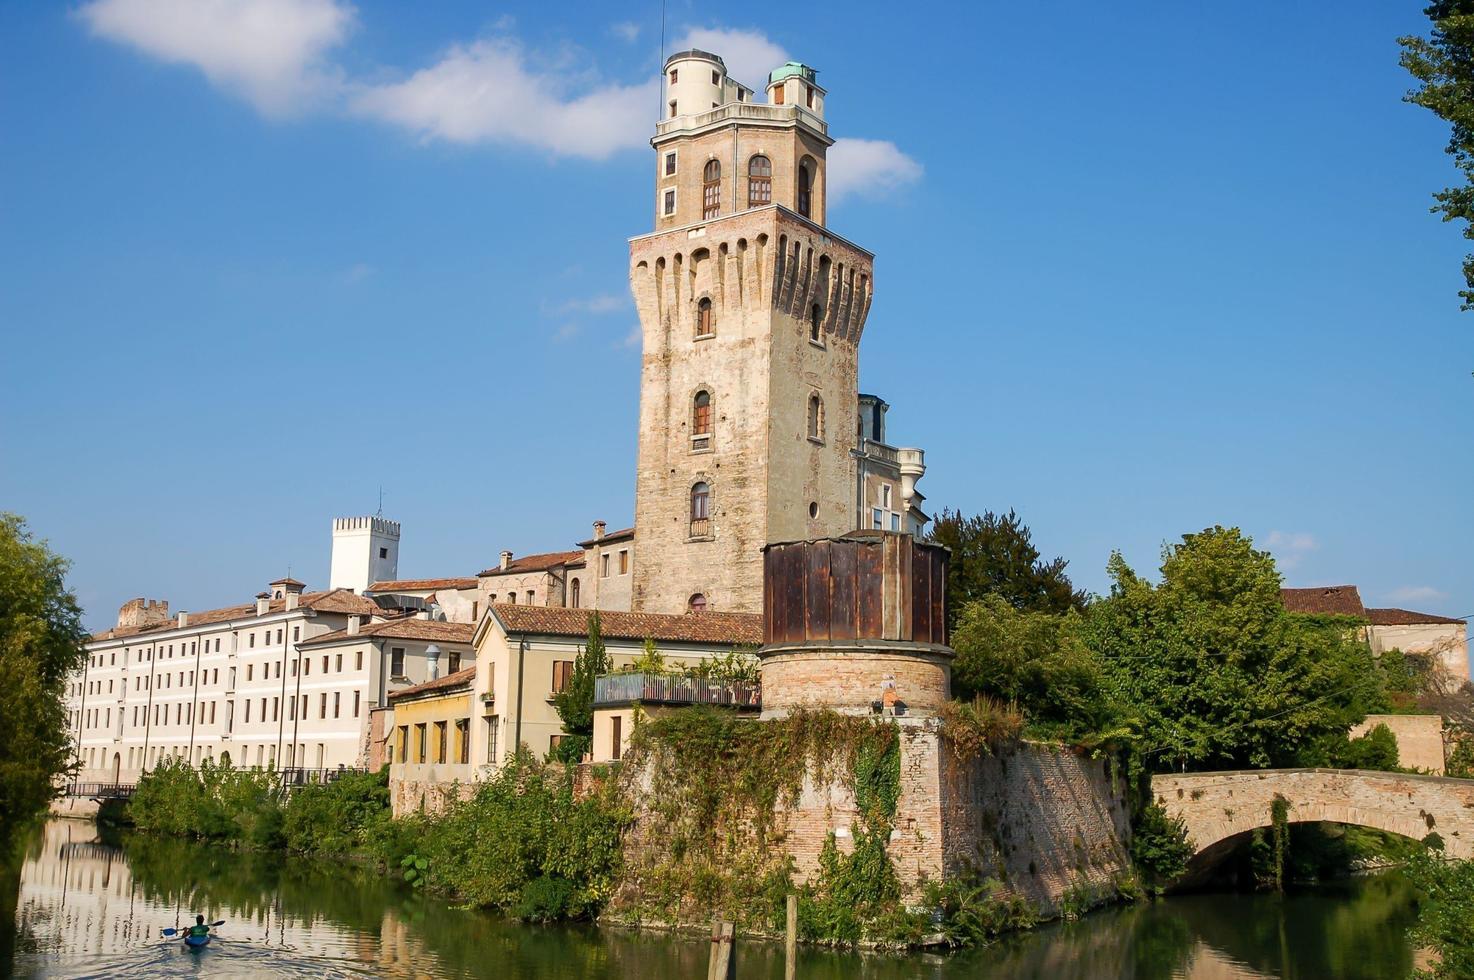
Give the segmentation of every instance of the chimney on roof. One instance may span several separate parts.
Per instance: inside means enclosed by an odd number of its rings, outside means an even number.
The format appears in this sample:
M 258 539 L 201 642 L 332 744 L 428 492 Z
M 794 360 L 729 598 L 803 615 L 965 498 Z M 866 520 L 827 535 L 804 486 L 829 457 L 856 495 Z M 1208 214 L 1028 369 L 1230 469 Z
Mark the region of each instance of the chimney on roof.
M 513 554 L 510 550 L 503 550 L 500 554 L 500 562 L 499 566 L 500 570 L 505 571 L 509 568 Z
M 270 593 L 264 591 L 256 595 L 256 616 L 265 616 L 268 612 L 271 599 Z
M 185 610 L 180 610 L 177 615 L 177 628 L 182 629 L 186 628 L 188 625 L 188 612 Z
M 286 591 L 285 598 L 285 609 L 290 611 L 299 608 L 301 592 L 300 588 Z
M 360 632 L 361 618 L 358 614 L 348 615 L 346 630 L 347 635 L 356 635 Z
M 595 540 L 600 540 L 605 536 L 606 524 L 603 520 L 593 521 L 593 536 Z
M 432 643 L 426 647 L 427 669 L 427 680 L 434 680 L 439 678 L 439 660 L 441 651 L 439 647 Z
M 430 613 L 428 609 L 424 608 L 417 609 L 414 615 L 417 620 L 425 621 L 430 619 Z

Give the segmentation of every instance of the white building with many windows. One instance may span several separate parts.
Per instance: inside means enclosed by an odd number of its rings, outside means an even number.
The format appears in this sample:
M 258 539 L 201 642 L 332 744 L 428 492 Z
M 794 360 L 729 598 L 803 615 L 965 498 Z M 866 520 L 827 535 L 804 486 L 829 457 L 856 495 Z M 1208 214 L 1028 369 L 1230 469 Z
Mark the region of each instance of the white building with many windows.
M 367 760 L 371 709 L 386 702 L 388 692 L 427 680 L 426 654 L 434 645 L 448 659 L 470 651 L 470 628 L 431 621 L 425 612 L 401 611 L 342 587 L 310 593 L 300 581 L 283 577 L 249 603 L 198 612 L 170 613 L 167 601 L 135 599 L 121 607 L 116 626 L 92 637 L 85 666 L 68 685 L 68 705 L 83 782 L 131 782 L 162 759 L 221 760 L 228 757 L 234 764 L 292 769 L 331 769 L 362 766 Z M 335 522 L 334 548 L 383 549 L 382 534 L 355 533 L 375 524 L 355 519 Z M 373 569 L 373 561 L 360 562 L 365 573 Z M 376 568 L 393 575 L 392 564 Z

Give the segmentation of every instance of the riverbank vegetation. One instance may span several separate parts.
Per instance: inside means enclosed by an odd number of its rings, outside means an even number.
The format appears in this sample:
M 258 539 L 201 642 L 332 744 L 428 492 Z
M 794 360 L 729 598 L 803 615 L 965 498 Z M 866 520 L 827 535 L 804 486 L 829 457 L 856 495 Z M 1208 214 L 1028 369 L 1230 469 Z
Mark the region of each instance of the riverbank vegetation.
M 0 850 L 8 852 L 17 833 L 43 812 L 56 793 L 56 778 L 69 770 L 73 753 L 64 701 L 69 675 L 84 665 L 87 634 L 82 626 L 80 606 L 64 581 L 69 564 L 35 539 L 20 516 L 0 512 Z
M 275 774 L 165 763 L 140 782 L 132 813 L 140 829 L 319 855 L 351 855 L 459 901 L 534 922 L 595 917 L 647 925 L 703 927 L 717 914 L 749 933 L 780 933 L 786 896 L 797 893 L 801 937 L 827 944 L 901 946 L 927 941 L 972 944 L 1036 922 L 1040 912 L 995 878 L 973 874 L 926 886 L 920 909 L 906 905 L 893 851 L 901 761 L 901 732 L 894 723 L 813 710 L 758 725 L 713 708 L 697 707 L 648 717 L 634 731 L 622 763 L 598 774 L 590 791 L 574 794 L 572 766 L 522 755 L 435 812 L 390 820 L 387 773 L 355 774 L 281 795 Z M 1399 655 L 1373 658 L 1351 620 L 1286 613 L 1273 560 L 1236 529 L 1210 528 L 1165 551 L 1159 582 L 1148 582 L 1115 556 L 1111 594 L 1088 601 L 1071 587 L 1062 561 L 1042 561 L 1013 513 L 965 520 L 953 513 L 945 526 L 967 561 L 956 583 L 954 699 L 942 712 L 942 731 L 962 758 L 993 753 L 1024 737 L 1108 757 L 1113 778 L 1124 775 L 1132 806 L 1132 876 L 1120 893 L 1159 892 L 1182 873 L 1193 850 L 1185 829 L 1145 793 L 1152 771 L 1302 765 L 1396 768 L 1396 741 L 1384 726 L 1351 740 L 1346 731 L 1369 712 L 1415 708 L 1426 685 L 1425 663 Z M 1368 858 L 1407 860 L 1422 846 L 1360 831 L 1325 838 L 1280 819 L 1246 849 L 1247 876 L 1261 886 L 1330 876 Z M 815 866 L 801 875 L 782 843 L 807 781 L 847 786 L 859 809 L 842 842 L 831 829 Z M 574 736 L 586 736 L 592 724 L 592 680 L 607 666 L 596 618 L 558 709 Z M 1075 889 L 1063 901 L 1067 913 L 1097 904 L 1103 896 Z M 663 665 L 652 644 L 640 664 L 653 671 Z

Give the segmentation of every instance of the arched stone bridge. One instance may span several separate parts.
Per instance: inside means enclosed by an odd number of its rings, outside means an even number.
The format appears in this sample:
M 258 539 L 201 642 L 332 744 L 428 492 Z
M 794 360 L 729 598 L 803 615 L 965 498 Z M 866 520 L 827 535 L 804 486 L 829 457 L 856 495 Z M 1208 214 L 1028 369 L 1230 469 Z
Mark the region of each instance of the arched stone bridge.
M 1436 831 L 1449 857 L 1474 858 L 1474 780 L 1356 770 L 1336 770 L 1315 768 L 1155 775 L 1152 779 L 1152 794 L 1168 813 L 1183 817 L 1198 857 L 1253 829 L 1270 826 L 1274 797 L 1281 796 L 1289 803 L 1288 819 L 1291 823 L 1326 821 L 1370 827 L 1419 840 Z

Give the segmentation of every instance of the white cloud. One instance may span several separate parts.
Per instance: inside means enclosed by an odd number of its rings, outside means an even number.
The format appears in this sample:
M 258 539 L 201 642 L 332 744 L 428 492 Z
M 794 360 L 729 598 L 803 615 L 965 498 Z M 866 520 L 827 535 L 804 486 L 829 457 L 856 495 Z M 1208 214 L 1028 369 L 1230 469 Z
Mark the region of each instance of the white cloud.
M 636 349 L 642 346 L 643 334 L 641 324 L 635 323 L 627 335 L 622 339 L 621 346 L 628 349 Z
M 452 48 L 439 62 L 397 83 L 364 87 L 351 99 L 354 112 L 398 125 L 425 137 L 460 143 L 498 142 L 529 146 L 564 155 L 601 159 L 616 151 L 643 145 L 651 127 L 656 81 L 629 86 L 607 85 L 575 93 L 577 80 L 557 70 L 531 69 L 522 48 L 510 40 L 494 39 Z
M 363 262 L 357 262 L 344 271 L 341 278 L 345 284 L 356 284 L 370 278 L 376 270 L 370 264 Z
M 672 50 L 696 48 L 721 56 L 730 76 L 760 93 L 765 92 L 768 73 L 790 60 L 786 51 L 760 31 L 711 27 L 707 28 L 690 28 Z
M 572 323 L 565 323 L 556 329 L 552 336 L 553 341 L 557 343 L 563 343 L 572 339 L 580 333 L 581 328 L 578 324 Z
M 637 40 L 641 32 L 641 28 L 639 24 L 629 21 L 613 24 L 610 28 L 610 32 L 615 36 L 628 43 L 632 43 Z
M 828 150 L 828 199 L 831 204 L 852 194 L 867 197 L 881 197 L 899 188 L 917 182 L 924 170 L 920 163 L 902 151 L 892 141 L 840 137 Z
M 579 313 L 598 315 L 607 314 L 625 309 L 632 303 L 628 296 L 617 294 L 599 294 L 588 298 L 572 298 L 553 306 L 549 312 L 560 315 L 564 314 Z
M 1274 554 L 1277 564 L 1284 568 L 1292 568 L 1298 565 L 1306 554 L 1318 548 L 1318 543 L 1311 534 L 1303 532 L 1286 532 L 1273 529 L 1265 538 L 1263 543 L 1266 548 Z
M 75 13 L 94 35 L 132 47 L 156 59 L 196 67 L 216 86 L 241 96 L 267 116 L 280 116 L 327 107 L 399 126 L 427 140 L 518 145 L 568 156 L 603 159 L 618 151 L 644 147 L 656 115 L 656 78 L 630 85 L 600 81 L 578 65 L 585 60 L 570 51 L 548 60 L 531 55 L 512 37 L 494 37 L 451 47 L 437 62 L 395 82 L 351 82 L 331 56 L 357 25 L 357 10 L 345 0 L 88 0 Z M 829 197 L 832 202 L 851 194 L 878 196 L 919 179 L 922 166 L 887 140 L 841 139 L 829 150 Z M 675 47 L 699 47 L 722 56 L 732 76 L 762 92 L 768 72 L 788 60 L 788 52 L 758 30 L 701 27 L 688 29 Z M 639 38 L 639 24 L 623 21 L 610 29 L 629 42 Z M 504 17 L 491 31 L 508 31 L 514 24 Z
M 1385 594 L 1388 599 L 1398 602 L 1431 602 L 1446 599 L 1448 594 L 1431 586 L 1402 586 Z
M 339 84 L 341 71 L 326 58 L 328 52 L 342 43 L 357 21 L 355 8 L 339 0 L 91 0 L 75 12 L 94 35 L 135 48 L 159 60 L 196 67 L 216 86 L 240 94 L 266 115 L 279 116 L 295 113 L 330 96 Z

